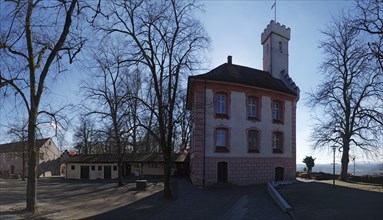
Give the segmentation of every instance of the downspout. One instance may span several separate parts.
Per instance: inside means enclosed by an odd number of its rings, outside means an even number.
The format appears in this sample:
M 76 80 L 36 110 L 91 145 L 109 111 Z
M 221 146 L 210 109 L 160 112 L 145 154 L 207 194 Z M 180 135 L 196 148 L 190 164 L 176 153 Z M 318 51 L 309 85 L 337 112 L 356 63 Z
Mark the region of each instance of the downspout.
M 205 78 L 204 93 L 204 124 L 203 122 L 204 130 L 204 136 L 203 143 L 204 147 L 203 160 L 203 188 L 205 188 L 205 171 L 206 155 L 205 157 L 206 151 L 206 80 Z
M 67 169 L 68 171 L 67 166 L 67 162 L 65 162 L 65 179 L 67 179 Z

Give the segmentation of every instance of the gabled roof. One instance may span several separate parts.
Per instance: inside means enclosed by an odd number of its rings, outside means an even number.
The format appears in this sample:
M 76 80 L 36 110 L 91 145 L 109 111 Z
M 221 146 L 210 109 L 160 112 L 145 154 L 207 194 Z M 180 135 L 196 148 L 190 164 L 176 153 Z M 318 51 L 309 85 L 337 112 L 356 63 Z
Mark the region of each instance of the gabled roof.
M 62 162 L 71 163 L 117 163 L 121 157 L 116 154 L 100 154 L 86 155 L 80 154 L 72 157 L 66 158 L 62 160 Z M 150 153 L 125 153 L 123 157 L 123 162 L 137 163 L 140 162 L 152 163 L 157 162 L 164 162 L 163 155 L 159 153 L 152 152 Z M 172 154 L 172 162 L 188 162 L 189 158 L 187 153 L 178 153 L 176 154 Z
M 260 70 L 248 67 L 228 63 L 224 63 L 216 68 L 204 74 L 192 76 L 189 77 L 189 81 L 195 79 L 214 81 L 232 83 L 244 85 L 266 89 L 276 91 L 290 95 L 297 96 L 296 92 L 291 90 L 280 80 L 272 77 L 270 73 Z
M 3 144 L 0 144 L 0 153 L 18 152 L 22 152 L 23 150 L 23 148 L 24 146 L 26 151 L 28 148 L 28 142 L 26 141 L 22 141 L 20 142 L 15 142 Z M 42 139 L 36 139 L 36 147 L 39 148 L 43 146 L 50 138 L 46 138 Z

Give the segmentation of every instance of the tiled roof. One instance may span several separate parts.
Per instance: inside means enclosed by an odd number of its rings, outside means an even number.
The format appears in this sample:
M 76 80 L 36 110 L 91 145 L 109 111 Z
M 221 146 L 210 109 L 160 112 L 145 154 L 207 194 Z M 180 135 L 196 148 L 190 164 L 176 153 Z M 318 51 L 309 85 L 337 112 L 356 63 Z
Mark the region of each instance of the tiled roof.
M 290 95 L 297 96 L 296 92 L 289 89 L 281 80 L 273 78 L 271 74 L 267 72 L 260 70 L 234 64 L 224 63 L 216 68 L 204 74 L 192 76 L 189 77 L 189 81 L 192 79 L 197 79 L 215 81 L 232 83 L 250 86 L 276 91 Z
M 62 162 L 71 163 L 117 163 L 121 157 L 116 154 L 100 154 L 86 155 L 80 154 L 74 156 L 63 159 Z M 159 153 L 150 152 L 152 153 L 125 153 L 123 157 L 123 162 L 132 162 L 130 163 L 139 162 L 163 162 L 163 155 Z M 189 158 L 187 153 L 172 154 L 172 162 L 188 162 Z
M 28 143 L 27 141 L 24 141 L 20 142 L 15 142 L 3 144 L 0 144 L 0 153 L 18 152 L 22 152 L 23 150 L 23 145 L 25 148 L 26 151 L 27 149 Z M 36 144 L 37 148 L 39 148 L 45 144 L 49 139 L 50 138 L 46 138 L 42 139 L 36 139 Z

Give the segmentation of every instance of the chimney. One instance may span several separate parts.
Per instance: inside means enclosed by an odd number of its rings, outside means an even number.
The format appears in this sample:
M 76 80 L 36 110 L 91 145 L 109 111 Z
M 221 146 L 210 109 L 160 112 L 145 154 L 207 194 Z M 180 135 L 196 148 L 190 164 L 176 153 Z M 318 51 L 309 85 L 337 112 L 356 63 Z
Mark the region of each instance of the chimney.
M 232 56 L 230 54 L 227 58 L 227 62 L 228 64 L 232 64 Z

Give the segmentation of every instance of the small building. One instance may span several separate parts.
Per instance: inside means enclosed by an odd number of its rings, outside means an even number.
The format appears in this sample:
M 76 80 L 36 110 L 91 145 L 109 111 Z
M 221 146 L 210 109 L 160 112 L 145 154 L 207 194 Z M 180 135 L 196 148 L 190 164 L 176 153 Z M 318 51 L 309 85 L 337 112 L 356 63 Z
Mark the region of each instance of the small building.
M 204 74 L 189 77 L 188 82 L 187 108 L 191 111 L 192 123 L 190 158 L 190 175 L 192 182 L 196 185 L 206 186 L 221 182 L 228 182 L 239 185 L 245 185 L 261 183 L 277 180 L 294 179 L 296 170 L 296 109 L 300 91 L 288 74 L 288 42 L 290 38 L 290 29 L 272 20 L 260 37 L 263 48 L 263 70 L 234 64 L 232 56 L 228 56 L 227 62 Z
M 69 157 L 62 160 L 62 169 L 63 174 L 66 179 L 114 179 L 118 178 L 118 162 L 121 158 L 121 156 L 114 154 L 105 154 L 83 155 L 79 154 L 72 157 Z M 133 176 L 152 175 L 163 175 L 164 171 L 164 162 L 162 154 L 153 152 L 149 153 L 124 153 L 122 160 L 122 177 Z M 179 153 L 177 154 L 172 154 L 172 174 L 179 175 L 188 175 L 189 161 L 188 153 Z
M 23 160 L 25 164 L 25 176 L 28 176 L 28 141 L 23 141 L 21 142 L 14 142 L 0 145 L 0 177 L 6 178 L 14 176 L 21 176 L 23 172 Z M 59 163 L 57 159 L 61 156 L 59 150 L 51 138 L 46 138 L 44 139 L 37 139 L 36 143 L 38 159 L 38 176 L 42 176 L 59 175 Z

